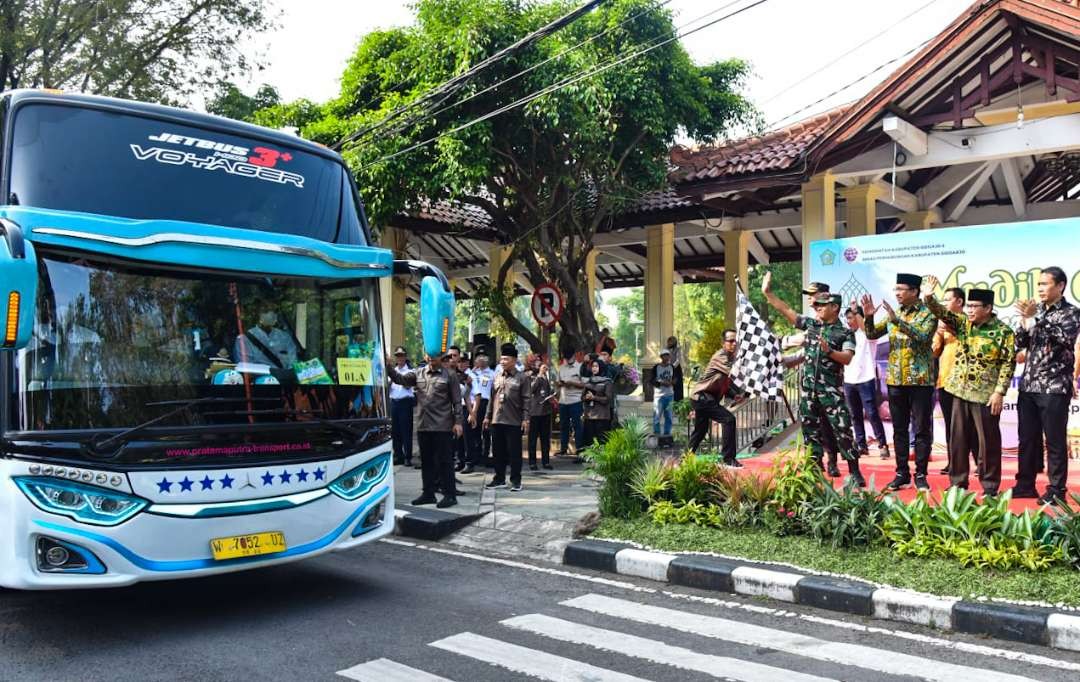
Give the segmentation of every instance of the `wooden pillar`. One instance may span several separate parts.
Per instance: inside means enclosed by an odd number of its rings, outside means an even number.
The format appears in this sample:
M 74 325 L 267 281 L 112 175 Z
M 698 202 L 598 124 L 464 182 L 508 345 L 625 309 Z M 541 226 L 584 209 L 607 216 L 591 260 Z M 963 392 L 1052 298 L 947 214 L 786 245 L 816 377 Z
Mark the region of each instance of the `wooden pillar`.
M 405 344 L 410 352 L 410 357 L 416 358 L 422 355 L 422 344 L 413 339 L 411 344 L 406 344 L 404 327 L 406 296 L 405 282 L 402 278 L 389 277 L 380 279 L 380 293 L 382 312 L 384 341 L 389 349 Z M 406 259 L 407 233 L 402 229 L 388 226 L 383 228 L 380 240 L 381 246 L 392 251 L 395 259 Z
M 876 234 L 876 202 L 881 194 L 881 188 L 875 185 L 858 185 L 839 189 L 839 194 L 846 202 L 846 237 L 852 237 L 872 235 Z
M 940 226 L 942 222 L 940 211 L 936 207 L 931 209 L 919 211 L 903 213 L 900 217 L 905 222 L 905 230 L 909 231 L 929 229 L 935 227 Z
M 802 222 L 802 278 L 804 288 L 810 280 L 810 244 L 816 241 L 836 239 L 835 192 L 835 177 L 826 172 L 814 176 L 801 186 L 802 202 L 801 218 Z M 804 300 L 804 310 L 806 305 Z
M 724 263 L 725 267 L 724 286 L 725 320 L 727 326 L 731 328 L 735 327 L 737 305 L 736 284 L 736 276 L 742 284 L 744 292 L 748 284 L 748 246 L 752 233 L 746 231 L 738 230 L 725 232 L 721 234 L 724 244 Z

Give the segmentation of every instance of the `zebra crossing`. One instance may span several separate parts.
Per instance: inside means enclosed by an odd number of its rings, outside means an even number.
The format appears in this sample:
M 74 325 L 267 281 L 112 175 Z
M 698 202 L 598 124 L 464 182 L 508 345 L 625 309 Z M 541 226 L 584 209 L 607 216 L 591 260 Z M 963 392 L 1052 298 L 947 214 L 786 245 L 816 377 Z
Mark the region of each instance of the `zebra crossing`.
M 1030 666 L 1023 675 L 935 660 L 935 651 L 920 652 L 918 656 L 862 644 L 843 642 L 713 616 L 597 594 L 588 594 L 558 602 L 561 617 L 538 613 L 518 615 L 499 621 L 499 635 L 492 637 L 466 631 L 428 643 L 428 667 L 437 667 L 443 654 L 452 656 L 455 670 L 466 660 L 471 670 L 494 679 L 532 678 L 557 682 L 641 682 L 647 679 L 674 680 L 715 678 L 740 682 L 828 682 L 842 680 L 915 679 L 956 682 L 1027 682 L 1040 679 Z M 456 682 L 448 677 L 380 657 L 337 672 L 339 676 L 361 682 Z M 517 643 L 525 635 L 563 653 L 569 650 L 585 654 L 572 657 Z M 722 641 L 730 650 L 751 647 L 757 659 L 724 655 Z M 638 676 L 661 669 L 662 675 Z M 472 674 L 456 678 L 460 681 L 475 679 Z M 577 622 L 576 615 L 590 622 Z

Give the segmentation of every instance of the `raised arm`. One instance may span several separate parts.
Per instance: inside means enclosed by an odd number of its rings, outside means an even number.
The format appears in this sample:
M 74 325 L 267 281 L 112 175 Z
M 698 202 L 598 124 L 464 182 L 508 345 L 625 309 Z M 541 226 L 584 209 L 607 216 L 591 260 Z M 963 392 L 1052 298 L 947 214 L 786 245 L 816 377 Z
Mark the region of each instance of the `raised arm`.
M 405 387 L 411 388 L 416 386 L 417 381 L 415 371 L 404 373 L 398 372 L 396 368 L 388 361 L 386 366 L 387 368 L 387 375 L 393 382 Z
M 762 292 L 769 304 L 791 323 L 794 325 L 798 316 L 796 312 L 776 295 L 771 289 L 771 272 L 766 272 L 762 281 L 761 288 Z
M 921 294 L 926 305 L 932 314 L 939 320 L 947 324 L 959 334 L 966 328 L 966 317 L 948 310 L 937 300 L 933 292 L 937 287 L 940 281 L 934 276 L 930 275 L 924 278 L 921 288 Z M 936 338 L 939 334 L 935 324 L 934 335 L 934 342 L 937 343 Z M 936 354 L 941 353 L 937 350 Z
M 874 318 L 874 314 L 876 307 L 870 295 L 865 293 L 861 298 L 860 302 L 864 315 L 864 332 L 869 340 L 877 339 L 887 335 L 887 325 L 883 324 L 875 324 Z

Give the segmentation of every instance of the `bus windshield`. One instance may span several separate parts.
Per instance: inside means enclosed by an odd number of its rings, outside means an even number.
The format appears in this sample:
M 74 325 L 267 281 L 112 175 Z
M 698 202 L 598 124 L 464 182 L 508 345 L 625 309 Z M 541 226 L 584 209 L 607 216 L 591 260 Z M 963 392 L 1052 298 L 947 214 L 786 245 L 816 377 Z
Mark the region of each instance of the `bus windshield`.
M 28 103 L 15 109 L 10 166 L 10 204 L 144 220 L 173 220 L 265 231 L 285 232 L 340 244 L 363 245 L 365 240 L 360 224 L 359 207 L 345 168 L 337 162 L 305 150 L 143 116 L 71 105 Z
M 13 422 L 20 431 L 124 429 L 161 416 L 185 401 L 204 399 L 197 409 L 178 411 L 161 426 L 189 426 L 194 431 L 207 425 L 294 423 L 306 420 L 342 420 L 384 416 L 383 374 L 376 280 L 323 281 L 306 278 L 198 272 L 132 265 L 116 261 L 39 253 L 39 290 L 33 338 L 28 347 L 18 352 L 15 363 Z M 245 429 L 237 429 L 234 438 L 243 439 Z

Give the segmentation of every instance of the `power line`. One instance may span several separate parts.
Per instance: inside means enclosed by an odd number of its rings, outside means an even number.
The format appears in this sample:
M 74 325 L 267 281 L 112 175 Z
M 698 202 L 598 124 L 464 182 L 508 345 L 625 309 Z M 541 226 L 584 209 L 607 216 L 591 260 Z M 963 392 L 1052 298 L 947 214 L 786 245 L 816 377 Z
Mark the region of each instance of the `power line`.
M 380 126 L 403 115 L 410 110 L 425 105 L 432 100 L 444 95 L 443 99 L 436 102 L 434 106 L 438 106 L 479 73 L 491 65 L 510 57 L 543 38 L 565 27 L 607 0 L 587 0 L 582 5 L 523 37 L 514 43 L 490 56 L 456 76 L 429 91 L 415 100 L 393 111 L 376 125 Z M 368 126 L 336 143 L 333 148 L 338 149 L 345 144 L 370 131 L 376 126 Z
M 822 66 L 785 86 L 763 101 L 762 105 L 773 101 L 784 94 L 792 88 L 819 74 L 890 31 L 939 0 L 930 0 L 924 4 L 876 34 L 860 43 Z
M 802 107 L 766 125 L 766 132 L 772 132 L 781 123 L 817 105 L 822 103 L 860 83 L 883 69 L 919 51 L 933 40 L 933 37 L 900 55 L 881 64 L 865 74 L 826 95 L 813 102 Z
M 386 135 L 395 135 L 422 118 L 432 118 L 450 109 L 461 105 L 517 79 L 561 57 L 570 52 L 575 51 L 591 43 L 651 11 L 657 10 L 671 3 L 674 0 L 664 0 L 657 5 L 647 8 L 611 27 L 555 54 L 535 64 L 489 86 L 465 98 L 442 107 L 430 113 L 425 113 L 421 116 L 415 116 L 404 122 L 400 123 Z M 370 132 L 376 132 L 383 126 L 384 121 L 373 125 Z
M 614 67 L 685 37 L 710 27 L 767 2 L 769 0 L 757 0 L 750 4 L 691 30 L 677 34 L 661 42 L 649 46 L 605 64 L 599 65 L 578 76 L 569 78 L 528 95 L 512 103 L 491 111 L 463 124 L 401 150 L 384 156 L 366 165 L 361 169 L 396 158 L 428 145 L 438 140 L 466 129 L 511 110 L 529 103 L 543 96 L 573 85 L 580 81 L 608 70 Z M 732 2 L 728 6 L 736 3 Z

